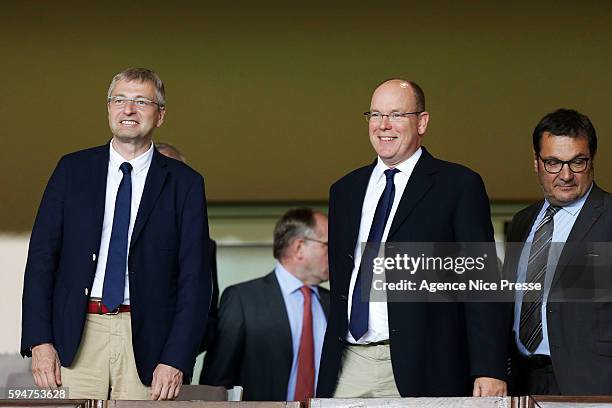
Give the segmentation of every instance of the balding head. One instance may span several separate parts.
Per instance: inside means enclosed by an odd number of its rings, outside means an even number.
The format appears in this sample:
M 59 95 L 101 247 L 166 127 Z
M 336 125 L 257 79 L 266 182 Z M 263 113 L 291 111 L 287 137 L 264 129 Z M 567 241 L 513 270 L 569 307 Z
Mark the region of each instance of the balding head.
M 379 83 L 375 89 L 376 93 L 376 90 L 384 85 L 397 86 L 401 89 L 405 90 L 410 93 L 413 99 L 414 103 L 415 111 L 421 111 L 421 112 L 426 110 L 425 97 L 424 92 L 420 86 L 416 82 L 402 79 L 400 78 L 390 78 Z
M 371 143 L 380 158 L 387 166 L 392 168 L 405 161 L 409 158 L 420 148 L 422 139 L 427 129 L 429 114 L 424 111 L 425 100 L 422 89 L 414 82 L 401 79 L 391 79 L 383 82 L 374 91 L 370 106 L 369 133 Z

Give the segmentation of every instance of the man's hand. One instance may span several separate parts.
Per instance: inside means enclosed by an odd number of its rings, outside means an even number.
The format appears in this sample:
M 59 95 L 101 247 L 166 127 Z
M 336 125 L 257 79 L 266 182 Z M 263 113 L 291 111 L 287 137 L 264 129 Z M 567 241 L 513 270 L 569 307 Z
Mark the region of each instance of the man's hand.
M 62 384 L 61 381 L 61 374 L 59 358 L 55 349 L 51 343 L 45 343 L 32 347 L 32 371 L 35 383 L 39 388 L 55 389 Z
M 158 364 L 153 374 L 153 378 L 151 386 L 151 400 L 170 400 L 174 399 L 178 396 L 182 383 L 183 377 L 183 373 L 179 370 L 171 366 L 163 364 Z
M 473 396 L 477 397 L 498 396 L 502 397 L 507 396 L 507 387 L 506 382 L 494 378 L 488 377 L 479 377 L 474 380 Z

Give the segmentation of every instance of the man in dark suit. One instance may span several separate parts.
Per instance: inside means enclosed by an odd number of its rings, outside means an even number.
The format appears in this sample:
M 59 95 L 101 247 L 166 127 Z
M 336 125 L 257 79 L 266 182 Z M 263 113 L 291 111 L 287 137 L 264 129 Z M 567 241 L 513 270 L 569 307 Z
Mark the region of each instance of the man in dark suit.
M 488 198 L 480 175 L 462 166 L 436 159 L 420 145 L 429 121 L 423 90 L 413 82 L 393 78 L 375 88 L 369 112 L 364 113 L 368 119 L 370 141 L 379 157 L 373 164 L 353 171 L 331 186 L 329 212 L 331 310 L 323 352 L 317 392 L 317 397 L 354 397 L 504 395 L 505 391 L 506 330 L 502 305 L 470 303 L 369 302 L 359 282 L 369 278 L 361 268 L 361 242 L 491 242 L 493 237 Z
M 37 386 L 54 388 L 61 385 L 69 388 L 71 398 L 107 399 L 109 395 L 113 399 L 171 399 L 177 396 L 184 376 L 190 376 L 206 322 L 201 312 L 210 303 L 211 285 L 208 256 L 209 240 L 203 177 L 184 164 L 161 155 L 152 145 L 153 130 L 162 125 L 166 114 L 163 82 L 155 73 L 146 69 L 129 69 L 114 76 L 108 91 L 108 115 L 112 138 L 106 145 L 68 154 L 60 160 L 46 188 L 32 232 L 24 281 L 21 353 L 32 357 L 32 370 Z
M 222 294 L 219 316 L 218 334 L 212 347 L 206 354 L 200 382 L 204 384 L 230 386 L 239 385 L 244 388 L 244 399 L 269 401 L 304 400 L 314 395 L 329 302 L 328 290 L 317 286 L 328 279 L 327 238 L 327 217 L 322 213 L 306 208 L 289 210 L 278 222 L 274 231 L 274 256 L 278 262 L 273 272 L 261 278 L 229 287 Z
M 516 292 L 512 341 L 513 394 L 567 394 L 571 395 L 612 394 L 612 304 L 601 301 L 599 294 L 610 295 L 609 275 L 612 270 L 610 244 L 612 237 L 612 196 L 594 184 L 594 161 L 597 148 L 596 132 L 589 118 L 573 110 L 560 109 L 545 116 L 536 127 L 533 133 L 534 163 L 536 172 L 544 194 L 544 199 L 517 213 L 514 217 L 507 233 L 508 249 L 506 257 L 505 272 L 514 274 L 518 282 L 539 284 L 542 290 L 532 292 Z

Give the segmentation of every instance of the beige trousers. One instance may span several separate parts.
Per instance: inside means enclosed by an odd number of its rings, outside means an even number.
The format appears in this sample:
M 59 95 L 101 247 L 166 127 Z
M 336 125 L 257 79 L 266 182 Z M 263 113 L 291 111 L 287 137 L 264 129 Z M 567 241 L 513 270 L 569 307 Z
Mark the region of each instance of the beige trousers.
M 369 398 L 392 397 L 401 397 L 395 383 L 391 362 L 390 347 L 387 343 L 386 345 L 348 345 L 345 349 L 342 360 L 338 383 L 335 391 L 334 398 Z
M 67 368 L 61 367 L 61 375 L 63 387 L 68 387 L 69 399 L 108 399 L 110 390 L 110 399 L 133 400 L 142 400 L 150 398 L 150 388 L 142 384 L 137 373 L 132 345 L 131 324 L 131 316 L 129 312 L 112 315 L 87 314 L 83 335 L 79 348 L 71 366 Z

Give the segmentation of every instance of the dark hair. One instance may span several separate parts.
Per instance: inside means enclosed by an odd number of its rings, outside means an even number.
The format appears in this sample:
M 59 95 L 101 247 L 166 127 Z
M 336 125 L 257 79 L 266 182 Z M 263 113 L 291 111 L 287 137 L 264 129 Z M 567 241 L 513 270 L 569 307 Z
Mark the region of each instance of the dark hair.
M 387 82 L 392 81 L 399 81 L 407 83 L 411 86 L 415 100 L 415 110 L 422 112 L 426 110 L 425 97 L 423 89 L 419 86 L 416 82 L 407 80 L 400 78 L 395 77 L 387 79 L 379 83 L 376 87 L 377 88 Z
M 294 239 L 307 236 L 312 233 L 316 225 L 315 215 L 321 213 L 310 208 L 295 208 L 287 211 L 280 219 L 275 226 L 273 236 L 273 257 L 280 260 L 284 255 L 286 250 Z
M 555 136 L 567 136 L 573 138 L 586 137 L 589 145 L 589 149 L 591 156 L 595 156 L 597 149 L 597 139 L 596 132 L 589 118 L 585 115 L 571 109 L 560 109 L 548 114 L 542 118 L 536 127 L 533 132 L 533 147 L 536 154 L 540 154 L 542 136 L 544 132 L 548 132 Z

